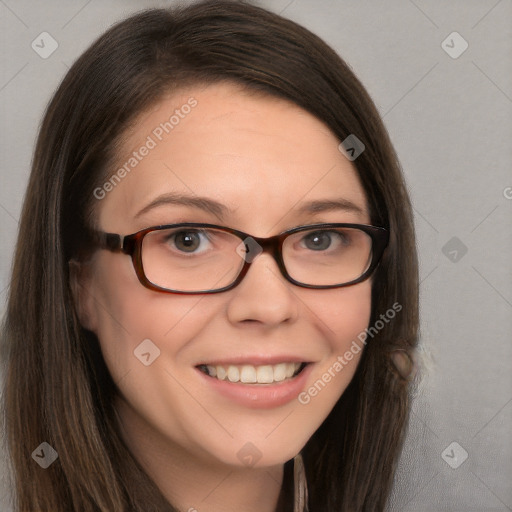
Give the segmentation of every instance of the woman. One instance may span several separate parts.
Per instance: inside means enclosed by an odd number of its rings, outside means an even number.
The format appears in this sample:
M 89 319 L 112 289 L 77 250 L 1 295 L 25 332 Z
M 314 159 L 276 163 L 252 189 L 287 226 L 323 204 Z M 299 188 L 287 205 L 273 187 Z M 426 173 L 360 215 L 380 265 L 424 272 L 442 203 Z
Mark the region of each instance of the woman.
M 94 43 L 72 67 L 50 103 L 41 128 L 21 220 L 3 338 L 6 373 L 4 408 L 7 446 L 12 463 L 16 511 L 306 510 L 326 512 L 385 509 L 406 427 L 409 409 L 411 358 L 418 332 L 417 266 L 411 208 L 396 156 L 372 101 L 347 65 L 319 38 L 287 19 L 242 2 L 209 1 L 170 10 L 147 10 L 115 25 Z

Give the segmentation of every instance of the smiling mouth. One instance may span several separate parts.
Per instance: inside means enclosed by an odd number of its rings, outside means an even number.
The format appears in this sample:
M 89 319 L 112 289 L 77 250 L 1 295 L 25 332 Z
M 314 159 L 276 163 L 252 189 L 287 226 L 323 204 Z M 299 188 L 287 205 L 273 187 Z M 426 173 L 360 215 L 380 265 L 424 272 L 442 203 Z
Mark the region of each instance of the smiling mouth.
M 247 364 L 243 365 L 210 365 L 202 364 L 197 367 L 200 371 L 209 376 L 218 380 L 234 383 L 253 384 L 272 384 L 290 380 L 296 377 L 306 367 L 308 363 L 303 363 L 289 362 L 287 363 L 281 363 L 273 365 L 260 365 L 256 366 Z

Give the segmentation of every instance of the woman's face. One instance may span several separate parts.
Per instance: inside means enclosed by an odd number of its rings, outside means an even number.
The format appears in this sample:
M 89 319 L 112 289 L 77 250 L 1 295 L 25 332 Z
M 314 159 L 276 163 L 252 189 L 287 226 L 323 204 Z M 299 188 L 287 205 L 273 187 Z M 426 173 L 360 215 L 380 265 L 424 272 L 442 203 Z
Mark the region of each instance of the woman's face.
M 184 295 L 160 293 L 146 288 L 139 283 L 129 256 L 99 249 L 81 278 L 80 313 L 82 324 L 97 334 L 106 364 L 120 392 L 117 407 L 125 434 L 143 459 L 158 447 L 158 456 L 181 453 L 206 463 L 267 466 L 279 464 L 295 456 L 330 412 L 354 375 L 361 352 L 343 364 L 338 362 L 369 323 L 371 304 L 371 281 L 339 289 L 307 289 L 293 285 L 283 277 L 269 252 L 256 257 L 243 281 L 233 289 L 216 294 Z M 231 227 L 258 237 L 267 237 L 300 225 L 324 222 L 370 223 L 365 196 L 354 168 L 338 149 L 339 142 L 323 123 L 299 107 L 279 99 L 248 95 L 230 83 L 190 88 L 164 100 L 141 117 L 124 142 L 116 166 L 110 170 L 120 178 L 96 191 L 99 226 L 103 231 L 125 235 L 152 226 L 182 222 L 204 222 Z M 247 374 L 270 375 L 278 363 L 309 363 L 301 373 L 284 381 L 260 384 L 223 381 L 202 372 L 199 365 L 246 367 Z M 205 198 L 222 204 L 226 212 L 166 201 L 166 193 Z M 349 207 L 299 211 L 307 202 L 343 199 Z M 116 171 L 126 164 L 124 173 Z M 158 198 L 163 199 L 148 208 Z

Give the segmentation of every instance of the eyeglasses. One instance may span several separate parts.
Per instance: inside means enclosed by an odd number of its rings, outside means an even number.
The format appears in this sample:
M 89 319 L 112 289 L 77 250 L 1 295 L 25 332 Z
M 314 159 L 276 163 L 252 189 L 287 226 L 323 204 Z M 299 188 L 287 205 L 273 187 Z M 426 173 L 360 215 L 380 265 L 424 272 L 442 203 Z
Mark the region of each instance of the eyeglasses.
M 272 254 L 282 274 L 289 282 L 304 288 L 327 289 L 353 285 L 367 279 L 376 268 L 388 243 L 389 233 L 385 228 L 361 224 L 339 223 L 316 224 L 296 227 L 277 235 L 266 238 L 254 237 L 241 231 L 212 224 L 198 223 L 181 223 L 150 227 L 126 236 L 98 231 L 93 232 L 93 242 L 97 247 L 131 256 L 136 275 L 143 286 L 155 291 L 179 294 L 206 294 L 227 291 L 238 285 L 247 273 L 252 262 L 261 252 L 268 252 Z

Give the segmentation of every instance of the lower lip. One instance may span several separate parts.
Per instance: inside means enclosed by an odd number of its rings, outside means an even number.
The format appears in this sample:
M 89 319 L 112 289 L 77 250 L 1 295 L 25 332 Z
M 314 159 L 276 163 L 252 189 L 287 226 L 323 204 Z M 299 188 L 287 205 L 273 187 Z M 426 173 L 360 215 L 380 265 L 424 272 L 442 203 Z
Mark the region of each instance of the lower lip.
M 311 372 L 312 364 L 310 363 L 295 377 L 289 380 L 273 384 L 243 384 L 239 382 L 235 383 L 218 379 L 207 375 L 197 368 L 196 369 L 205 383 L 220 394 L 245 407 L 254 408 L 267 409 L 280 406 L 290 402 L 298 397 L 299 393 L 302 391 Z

